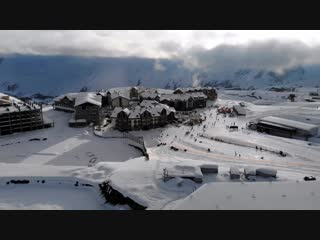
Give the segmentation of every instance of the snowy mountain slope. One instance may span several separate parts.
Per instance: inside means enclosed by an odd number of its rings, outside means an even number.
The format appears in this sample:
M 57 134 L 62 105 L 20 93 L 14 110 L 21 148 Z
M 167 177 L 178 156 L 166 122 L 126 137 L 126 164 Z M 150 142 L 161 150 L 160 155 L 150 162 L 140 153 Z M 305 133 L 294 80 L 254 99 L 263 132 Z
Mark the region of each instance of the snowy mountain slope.
M 0 91 L 20 96 L 28 96 L 39 93 L 43 95 L 55 96 L 68 92 L 77 92 L 84 88 L 93 91 L 97 89 L 141 85 L 148 87 L 156 87 L 169 89 L 173 89 L 177 87 L 188 87 L 194 85 L 208 85 L 218 87 L 238 87 L 248 89 L 258 88 L 265 89 L 273 86 L 292 87 L 314 87 L 320 84 L 320 65 L 298 66 L 287 70 L 280 74 L 268 70 L 244 69 L 239 69 L 235 71 L 229 71 L 217 72 L 213 69 L 204 70 L 202 69 L 190 69 L 183 65 L 183 61 L 164 59 L 160 60 L 143 58 L 112 58 L 61 56 L 9 55 L 0 59 Z
M 259 88 L 282 87 L 315 87 L 320 85 L 320 66 L 316 65 L 311 65 L 307 66 L 298 66 L 291 69 L 286 70 L 282 73 L 277 73 L 272 71 L 251 69 L 240 69 L 234 72 L 212 73 L 209 72 L 205 75 L 211 77 L 206 79 L 207 78 L 202 79 L 202 84 L 206 83 L 211 84 L 213 83 L 218 86 L 225 87 L 238 87 L 247 89 L 254 88 Z
M 11 93 L 18 95 L 29 95 L 37 93 L 54 96 L 67 92 L 76 92 L 85 87 L 89 90 L 93 90 L 104 88 L 122 87 L 127 86 L 143 85 L 147 87 L 160 87 L 173 88 L 177 86 L 189 86 L 191 81 L 191 74 L 189 70 L 181 67 L 179 62 L 165 60 L 157 61 L 153 59 L 139 58 L 98 58 L 94 57 L 90 58 L 67 56 L 9 56 L 4 58 L 0 65 L 0 91 Z M 156 62 L 162 66 L 160 70 L 155 67 Z

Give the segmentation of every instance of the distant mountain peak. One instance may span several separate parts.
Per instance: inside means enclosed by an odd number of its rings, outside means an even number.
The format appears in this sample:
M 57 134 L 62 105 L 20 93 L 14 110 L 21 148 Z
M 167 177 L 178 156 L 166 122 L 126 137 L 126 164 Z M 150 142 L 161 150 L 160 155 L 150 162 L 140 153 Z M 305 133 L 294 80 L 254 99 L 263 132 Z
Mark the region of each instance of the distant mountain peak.
M 154 68 L 155 59 L 139 58 L 98 58 L 94 57 L 90 58 L 70 56 L 41 56 L 14 55 L 4 58 L 0 58 L 0 91 L 12 91 L 12 92 L 30 96 L 37 93 L 45 95 L 53 96 L 68 92 L 77 92 L 84 87 L 90 88 L 90 90 L 140 85 L 148 87 L 156 87 L 169 89 L 173 89 L 179 87 L 189 87 L 195 85 L 232 88 L 253 89 L 279 87 L 314 86 L 319 85 L 320 71 L 320 65 L 304 66 L 298 66 L 287 69 L 282 74 L 266 69 L 258 69 L 242 68 L 235 71 L 227 71 L 216 73 L 213 68 L 206 71 L 199 69 L 189 69 L 183 65 L 181 61 L 178 61 L 166 59 L 158 60 L 159 64 L 165 67 L 166 71 L 159 71 Z M 194 77 L 196 74 L 196 84 Z

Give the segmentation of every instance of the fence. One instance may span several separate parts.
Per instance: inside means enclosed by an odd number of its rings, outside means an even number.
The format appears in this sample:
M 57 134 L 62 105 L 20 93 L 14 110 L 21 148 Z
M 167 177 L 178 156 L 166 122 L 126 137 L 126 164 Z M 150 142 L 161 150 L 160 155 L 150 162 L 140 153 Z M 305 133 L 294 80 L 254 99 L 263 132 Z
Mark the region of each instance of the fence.
M 142 145 L 144 145 L 144 142 L 143 137 L 139 137 L 126 132 L 124 134 L 123 132 L 123 137 L 126 138 L 127 138 L 133 141 Z
M 204 134 L 201 134 L 200 137 L 203 137 L 208 139 L 213 140 L 220 142 L 231 144 L 239 146 L 243 146 L 244 147 L 260 149 L 261 150 L 270 152 L 275 154 L 279 154 L 281 152 L 286 155 L 290 156 L 291 155 L 287 152 L 285 152 L 278 150 L 262 146 L 257 144 L 258 145 L 251 143 L 245 143 L 237 142 L 236 140 L 234 141 L 231 139 L 227 139 L 219 137 L 215 137 Z
M 99 137 L 108 138 L 123 138 L 131 140 L 134 144 L 132 145 L 140 149 L 147 158 L 149 159 L 148 152 L 147 154 L 147 149 L 146 149 L 143 137 L 137 136 L 134 135 L 127 132 L 122 133 L 118 132 L 109 134 L 108 135 L 104 135 L 97 131 L 94 131 L 94 134 Z

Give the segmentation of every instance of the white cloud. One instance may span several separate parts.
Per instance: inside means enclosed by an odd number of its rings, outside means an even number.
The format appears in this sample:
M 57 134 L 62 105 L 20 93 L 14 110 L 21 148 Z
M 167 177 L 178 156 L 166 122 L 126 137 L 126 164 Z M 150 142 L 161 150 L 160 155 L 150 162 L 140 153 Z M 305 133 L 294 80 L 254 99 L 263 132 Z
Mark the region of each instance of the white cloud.
M 166 70 L 165 66 L 163 66 L 157 59 L 154 64 L 154 69 L 157 71 L 165 71 Z
M 232 44 L 223 44 L 209 50 L 202 48 L 194 48 L 184 53 L 183 59 L 184 59 L 187 66 L 197 68 L 202 68 L 207 70 L 220 72 L 234 70 L 241 68 L 260 69 L 266 69 L 280 72 L 288 68 L 302 64 L 320 64 L 320 45 L 313 46 L 309 46 L 302 42 L 298 41 L 290 41 L 286 42 L 273 40 L 260 42 L 258 41 L 250 42 L 246 44 L 230 45 Z
M 198 87 L 199 86 L 201 82 L 199 78 L 199 74 L 197 73 L 196 73 L 192 75 L 192 87 Z
M 90 55 L 107 56 L 111 55 L 126 56 L 130 56 L 134 55 L 146 57 L 169 57 L 173 54 L 168 53 L 168 45 L 172 45 L 171 51 L 176 53 L 197 46 L 201 46 L 206 49 L 212 48 L 222 44 L 245 44 L 252 41 L 264 41 L 272 39 L 282 41 L 287 41 L 291 40 L 300 41 L 308 45 L 320 44 L 320 31 L 259 31 L 228 31 L 220 30 L 216 31 L 192 30 L 146 30 L 142 31 L 132 30 L 53 30 L 0 30 L 0 53 L 11 53 L 52 54 L 65 54 Z
M 9 54 L 13 53 L 51 55 L 61 54 L 65 55 L 118 57 L 127 56 L 147 57 L 156 59 L 167 58 L 182 59 L 187 66 L 198 66 L 213 69 L 220 69 L 236 67 L 260 67 L 276 69 L 280 69 L 303 63 L 320 63 L 320 31 L 297 31 L 275 30 L 266 31 L 240 30 L 212 30 L 208 31 L 200 30 L 146 30 L 142 31 L 134 30 L 64 30 L 37 30 L 16 30 L 12 31 L 2 30 L 0 34 L 0 54 Z M 155 67 L 159 70 L 163 69 L 162 65 L 156 62 Z

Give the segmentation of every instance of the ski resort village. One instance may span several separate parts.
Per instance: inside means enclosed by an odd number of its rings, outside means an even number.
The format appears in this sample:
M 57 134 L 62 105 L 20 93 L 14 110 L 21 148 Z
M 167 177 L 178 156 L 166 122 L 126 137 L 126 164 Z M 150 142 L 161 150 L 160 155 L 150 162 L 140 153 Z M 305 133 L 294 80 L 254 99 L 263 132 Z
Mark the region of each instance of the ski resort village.
M 309 101 L 311 90 L 302 88 L 293 92 L 258 90 L 232 90 L 203 87 L 177 88 L 173 90 L 137 86 L 105 89 L 92 92 L 65 93 L 46 103 L 33 100 L 22 100 L 7 94 L 0 94 L 0 209 L 69 209 L 106 210 L 213 209 L 320 209 L 320 139 L 319 135 L 320 117 L 320 101 Z

